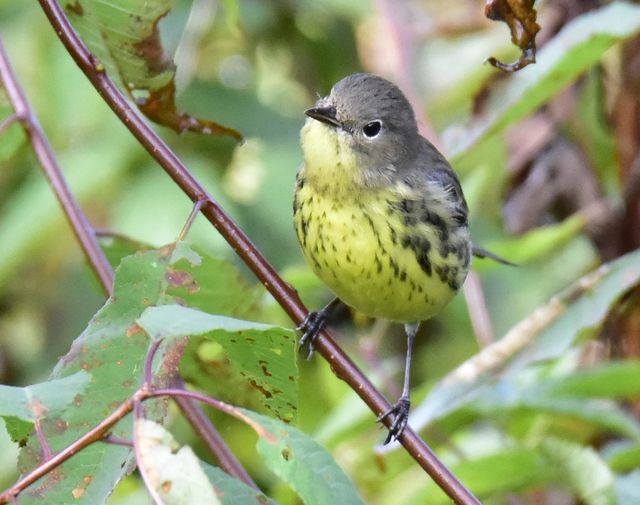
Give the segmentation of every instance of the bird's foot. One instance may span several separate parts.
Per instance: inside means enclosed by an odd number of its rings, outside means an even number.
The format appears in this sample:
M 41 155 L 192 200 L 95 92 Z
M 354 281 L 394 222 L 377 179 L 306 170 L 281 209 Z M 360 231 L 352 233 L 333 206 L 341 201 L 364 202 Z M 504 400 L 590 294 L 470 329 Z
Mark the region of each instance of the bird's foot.
M 327 315 L 325 310 L 318 311 L 310 312 L 305 319 L 295 330 L 302 332 L 302 335 L 299 342 L 301 350 L 304 346 L 308 346 L 307 361 L 311 358 L 315 349 L 315 342 L 319 334 L 324 328 L 326 325 L 327 319 Z
M 401 396 L 396 404 L 379 416 L 376 421 L 380 422 L 392 414 L 394 416 L 394 420 L 389 428 L 389 432 L 384 442 L 385 445 L 392 441 L 398 440 L 404 430 L 407 426 L 410 408 L 410 402 L 409 398 L 405 396 Z

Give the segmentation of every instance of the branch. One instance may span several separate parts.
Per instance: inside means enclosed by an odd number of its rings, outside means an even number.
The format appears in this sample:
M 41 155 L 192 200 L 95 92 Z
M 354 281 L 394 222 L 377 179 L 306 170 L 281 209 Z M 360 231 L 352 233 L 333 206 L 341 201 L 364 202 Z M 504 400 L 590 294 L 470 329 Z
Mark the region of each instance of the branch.
M 246 235 L 194 177 L 166 144 L 131 107 L 108 76 L 104 72 L 104 68 L 90 52 L 79 37 L 55 0 L 38 0 L 58 36 L 76 63 L 113 111 L 141 144 L 194 203 L 203 200 L 202 212 L 267 289 L 297 326 L 303 321 L 308 312 L 293 289 L 279 277 L 273 268 L 251 242 Z M 336 376 L 346 382 L 377 416 L 391 408 L 389 403 L 331 338 L 328 332 L 324 331 L 319 336 L 316 349 L 330 364 Z M 407 428 L 399 440 L 414 459 L 457 504 L 468 505 L 481 503 L 455 477 L 416 433 Z M 385 425 L 389 426 L 391 419 L 385 419 Z
M 15 113 L 0 122 L 0 135 L 14 122 L 19 121 L 22 125 L 40 164 L 92 269 L 96 274 L 106 295 L 111 296 L 113 284 L 113 271 L 97 239 L 97 234 L 71 192 L 45 133 L 19 84 L 0 39 L 0 78 Z M 186 398 L 178 398 L 176 402 L 187 418 L 226 472 L 254 488 L 259 489 L 242 465 L 230 450 L 206 415 L 196 403 Z M 45 441 L 38 428 L 37 433 L 45 455 L 48 455 Z M 43 470 L 42 476 L 48 472 L 50 467 L 42 465 L 32 471 Z

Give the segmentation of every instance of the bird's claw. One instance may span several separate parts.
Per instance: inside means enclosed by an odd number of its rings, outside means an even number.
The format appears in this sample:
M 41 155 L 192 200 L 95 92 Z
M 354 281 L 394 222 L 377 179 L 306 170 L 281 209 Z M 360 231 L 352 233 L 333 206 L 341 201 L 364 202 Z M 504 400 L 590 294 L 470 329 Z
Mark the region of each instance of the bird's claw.
M 377 421 L 380 422 L 392 414 L 395 418 L 389 428 L 389 431 L 383 445 L 385 445 L 392 441 L 398 440 L 402 434 L 408 423 L 408 420 L 410 408 L 410 402 L 409 398 L 402 396 L 398 401 L 398 402 L 386 411 L 378 416 Z
M 307 361 L 311 358 L 315 349 L 315 342 L 319 334 L 324 328 L 326 325 L 326 314 L 322 311 L 315 311 L 309 313 L 305 319 L 295 330 L 299 331 L 303 333 L 299 341 L 300 349 L 308 345 Z

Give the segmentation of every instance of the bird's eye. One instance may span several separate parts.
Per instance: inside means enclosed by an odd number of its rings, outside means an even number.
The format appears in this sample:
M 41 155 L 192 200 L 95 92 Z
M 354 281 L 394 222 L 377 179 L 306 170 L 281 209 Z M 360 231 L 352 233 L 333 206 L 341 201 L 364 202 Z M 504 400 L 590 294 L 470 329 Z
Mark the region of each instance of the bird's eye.
M 366 137 L 370 138 L 374 138 L 380 133 L 382 126 L 381 121 L 377 120 L 370 122 L 363 127 L 363 132 Z

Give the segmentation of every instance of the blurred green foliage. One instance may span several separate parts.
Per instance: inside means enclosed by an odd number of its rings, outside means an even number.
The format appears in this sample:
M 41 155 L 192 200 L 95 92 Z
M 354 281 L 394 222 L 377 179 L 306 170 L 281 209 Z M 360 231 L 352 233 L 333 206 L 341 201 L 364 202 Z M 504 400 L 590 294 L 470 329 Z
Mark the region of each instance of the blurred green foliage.
M 241 131 L 247 141 L 239 146 L 230 138 L 182 134 L 157 127 L 171 147 L 311 307 L 321 306 L 331 296 L 304 265 L 291 225 L 293 179 L 301 158 L 298 137 L 304 110 L 339 79 L 355 71 L 389 68 L 380 63 L 399 57 L 381 24 L 378 1 L 175 0 L 171 13 L 159 23 L 167 50 L 175 55 L 179 108 Z M 521 264 L 515 269 L 479 261 L 476 266 L 495 336 L 499 338 L 553 295 L 591 271 L 599 262 L 598 250 L 585 230 L 587 223 L 582 213 L 555 219 L 518 237 L 504 232 L 502 206 L 515 181 L 507 169 L 510 157 L 507 130 L 580 78 L 575 110 L 559 130 L 582 146 L 609 201 L 622 201 L 615 135 L 603 117 L 609 83 L 603 70 L 619 67 L 617 43 L 640 31 L 640 8 L 624 2 L 615 3 L 566 27 L 562 38 L 539 53 L 539 64 L 502 83 L 485 112 L 471 121 L 473 97 L 497 71 L 481 64 L 488 54 L 513 55 L 505 28 L 487 23 L 461 34 L 437 33 L 417 40 L 410 69 L 425 113 L 452 152 L 469 202 L 474 240 Z M 640 484 L 639 425 L 621 403 L 639 399 L 640 371 L 635 361 L 623 361 L 578 374 L 589 346 L 584 321 L 589 320 L 589 338 L 595 337 L 608 313 L 623 311 L 626 289 L 636 287 L 637 254 L 622 260 L 633 272 L 624 284 L 594 287 L 593 298 L 604 299 L 596 322 L 570 311 L 561 341 L 567 346 L 541 363 L 523 364 L 515 380 L 501 382 L 501 367 L 491 370 L 489 380 L 477 385 L 480 392 L 420 431 L 464 482 L 488 504 L 505 504 L 514 493 L 531 503 L 533 491 L 560 492 L 589 504 L 634 504 Z M 95 227 L 133 238 L 134 244 L 117 237 L 102 241 L 113 263 L 144 244 L 157 247 L 174 241 L 191 209 L 191 203 L 132 138 L 69 58 L 36 3 L 0 0 L 0 34 L 23 87 L 52 143 L 71 188 Z M 0 134 L 0 382 L 18 387 L 43 382 L 105 300 L 18 125 Z M 348 473 L 367 504 L 446 503 L 446 498 L 401 450 L 373 454 L 383 435 L 372 416 L 320 358 L 300 364 L 298 428 L 316 437 Z M 215 288 L 190 299 L 195 308 L 287 327 L 290 322 L 210 225 L 199 216 L 187 239 L 208 257 L 211 286 L 234 285 L 233 300 Z M 442 377 L 480 351 L 462 293 L 441 315 L 424 325 L 415 355 L 414 406 L 426 408 L 438 399 Z M 405 346 L 401 329 L 347 314 L 338 322 L 344 348 L 390 398 L 397 396 Z M 282 504 L 300 503 L 291 489 L 272 475 L 256 456 L 255 437 L 244 425 L 212 411 L 214 423 L 265 492 Z M 448 21 L 463 10 L 481 10 L 476 2 L 408 2 L 415 24 Z M 198 341 L 188 348 L 182 370 L 196 385 L 209 389 L 200 361 L 214 363 L 218 349 Z M 15 445 L 0 431 L 0 486 L 7 487 L 16 479 Z M 141 483 L 132 476 L 119 485 L 109 504 L 141 503 Z M 192 444 L 200 458 L 209 458 L 198 439 L 176 414 L 167 424 L 179 441 Z M 0 112 L 4 118 L 12 109 L 0 93 Z

